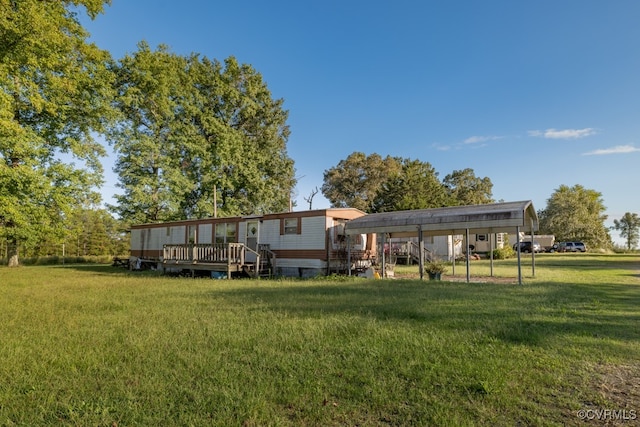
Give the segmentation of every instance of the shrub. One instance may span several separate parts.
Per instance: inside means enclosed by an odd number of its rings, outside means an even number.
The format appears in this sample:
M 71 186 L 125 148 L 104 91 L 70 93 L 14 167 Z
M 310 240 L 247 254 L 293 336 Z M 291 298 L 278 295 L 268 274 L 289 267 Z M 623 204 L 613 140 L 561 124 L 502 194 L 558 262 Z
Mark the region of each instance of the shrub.
M 515 252 L 511 246 L 505 246 L 502 248 L 494 249 L 493 252 L 493 258 L 496 259 L 507 259 L 512 257 L 515 256 Z

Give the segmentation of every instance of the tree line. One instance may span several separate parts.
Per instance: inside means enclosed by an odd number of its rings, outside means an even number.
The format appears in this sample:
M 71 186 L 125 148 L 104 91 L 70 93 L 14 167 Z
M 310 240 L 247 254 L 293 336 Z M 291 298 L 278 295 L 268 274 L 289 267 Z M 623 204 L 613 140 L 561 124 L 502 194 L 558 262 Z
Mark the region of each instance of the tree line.
M 492 195 L 493 184 L 488 177 L 476 177 L 473 169 L 456 170 L 445 176 L 441 182 L 438 178 L 439 174 L 430 163 L 414 159 L 387 156 L 383 157 L 376 153 L 370 155 L 360 152 L 354 152 L 335 166 L 325 171 L 322 193 L 330 202 L 333 207 L 350 207 L 359 209 L 367 213 L 385 212 L 403 210 L 433 208 L 447 206 L 484 204 L 493 202 Z
M 125 256 L 129 250 L 129 238 L 122 222 L 118 220 L 107 210 L 99 208 L 92 209 L 78 209 L 67 219 L 65 225 L 66 231 L 63 240 L 54 235 L 44 235 L 41 239 L 19 242 L 18 251 L 22 259 L 26 258 L 37 259 L 44 257 L 56 257 L 59 261 L 63 257 L 84 257 Z M 0 240 L 0 260 L 7 259 L 10 246 L 9 240 Z

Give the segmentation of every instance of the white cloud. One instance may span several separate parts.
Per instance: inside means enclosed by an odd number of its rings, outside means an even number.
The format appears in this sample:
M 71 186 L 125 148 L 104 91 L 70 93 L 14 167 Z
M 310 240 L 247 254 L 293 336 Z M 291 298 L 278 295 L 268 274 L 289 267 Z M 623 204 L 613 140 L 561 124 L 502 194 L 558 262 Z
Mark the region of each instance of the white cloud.
M 536 130 L 528 131 L 529 136 L 535 137 L 539 137 L 541 136 L 548 139 L 577 139 L 582 138 L 596 134 L 596 130 L 592 128 L 576 129 L 567 129 L 559 130 L 551 128 L 544 131 Z
M 637 148 L 631 145 L 623 145 L 617 146 L 611 148 L 603 149 L 599 149 L 589 152 L 582 154 L 585 155 L 600 155 L 617 154 L 621 154 L 635 152 L 640 152 L 640 148 Z
M 434 143 L 430 146 L 434 149 L 438 151 L 449 151 L 452 147 L 448 145 L 444 145 L 439 143 Z
M 489 139 L 488 137 L 480 136 L 473 136 L 468 138 L 463 141 L 464 144 L 471 144 L 483 142 L 487 141 Z
M 463 141 L 464 144 L 473 144 L 480 143 L 488 141 L 501 139 L 503 137 L 497 136 L 471 136 Z

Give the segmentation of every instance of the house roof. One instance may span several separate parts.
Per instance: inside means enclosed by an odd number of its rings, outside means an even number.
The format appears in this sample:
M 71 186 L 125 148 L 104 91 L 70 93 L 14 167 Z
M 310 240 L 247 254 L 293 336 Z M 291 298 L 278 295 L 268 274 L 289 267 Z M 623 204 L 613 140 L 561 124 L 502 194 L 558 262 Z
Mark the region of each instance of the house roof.
M 348 220 L 365 215 L 367 213 L 355 208 L 327 208 L 321 209 L 298 211 L 290 211 L 274 213 L 260 214 L 241 216 L 217 217 L 209 217 L 197 219 L 188 219 L 151 223 L 145 223 L 132 225 L 130 229 L 151 228 L 171 226 L 190 225 L 230 222 L 241 222 L 249 220 L 253 220 L 306 217 L 315 217 L 322 216 Z
M 478 205 L 458 206 L 438 208 L 400 211 L 370 214 L 349 221 L 345 226 L 345 233 L 349 235 L 373 233 L 388 233 L 393 237 L 417 236 L 420 227 L 424 236 L 463 234 L 468 229 L 470 233 L 481 234 L 508 232 L 515 232 L 518 226 L 520 231 L 529 232 L 538 231 L 538 217 L 531 201 L 518 201 Z

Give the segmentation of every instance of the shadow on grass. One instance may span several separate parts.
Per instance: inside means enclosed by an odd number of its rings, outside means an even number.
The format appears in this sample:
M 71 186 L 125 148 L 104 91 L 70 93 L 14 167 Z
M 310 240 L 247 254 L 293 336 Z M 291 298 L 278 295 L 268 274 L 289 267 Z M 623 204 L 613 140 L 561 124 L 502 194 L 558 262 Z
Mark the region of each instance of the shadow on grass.
M 110 264 L 105 264 L 82 263 L 78 264 L 68 264 L 51 266 L 51 268 L 66 269 L 72 269 L 78 271 L 92 273 L 100 275 L 119 276 L 127 275 L 128 276 L 161 276 L 163 272 L 155 270 L 132 270 L 122 267 L 115 267 Z
M 610 256 L 592 253 L 583 253 L 567 254 L 555 253 L 553 254 L 541 254 L 536 256 L 536 265 L 543 267 L 559 267 L 565 269 L 575 269 L 584 270 L 585 268 L 592 269 L 635 269 L 640 269 L 640 257 L 636 254 L 618 254 L 615 256 Z
M 355 321 L 371 319 L 384 322 L 405 322 L 418 328 L 430 328 L 468 334 L 489 340 L 496 339 L 506 343 L 534 346 L 559 346 L 564 339 L 581 342 L 599 352 L 605 340 L 609 346 L 640 342 L 640 285 L 606 283 L 590 284 L 536 283 L 523 286 L 491 283 L 429 282 L 414 280 L 386 280 L 344 279 L 333 280 L 329 278 L 307 281 L 235 281 L 223 283 L 212 281 L 208 293 L 217 300 L 222 296 L 226 302 L 249 308 L 249 313 L 269 311 L 305 318 L 323 318 L 335 315 L 351 317 Z M 72 264 L 54 268 L 68 268 L 99 275 L 140 277 L 159 276 L 158 271 L 134 271 L 103 264 Z M 591 260 L 590 255 L 580 254 L 572 266 Z M 629 268 L 627 258 L 619 267 Z M 558 264 L 566 269 L 567 259 Z M 630 262 L 636 262 L 638 257 L 629 257 Z M 199 293 L 193 297 L 203 298 Z
M 595 346 L 601 345 L 602 340 L 640 342 L 640 286 L 608 284 L 590 285 L 574 285 L 546 283 L 525 286 L 509 285 L 452 283 L 428 284 L 416 281 L 365 281 L 356 283 L 332 283 L 238 288 L 214 290 L 216 297 L 224 296 L 226 300 L 240 304 L 254 304 L 256 310 L 270 310 L 300 317 L 322 317 L 337 314 L 386 321 L 413 322 L 417 326 L 481 335 L 488 339 L 497 339 L 509 343 L 535 346 L 558 345 L 557 339 L 585 340 Z

